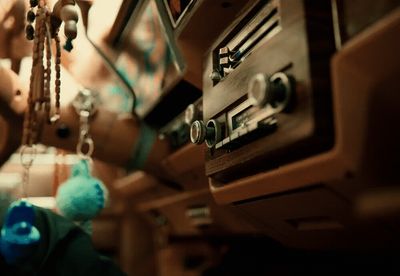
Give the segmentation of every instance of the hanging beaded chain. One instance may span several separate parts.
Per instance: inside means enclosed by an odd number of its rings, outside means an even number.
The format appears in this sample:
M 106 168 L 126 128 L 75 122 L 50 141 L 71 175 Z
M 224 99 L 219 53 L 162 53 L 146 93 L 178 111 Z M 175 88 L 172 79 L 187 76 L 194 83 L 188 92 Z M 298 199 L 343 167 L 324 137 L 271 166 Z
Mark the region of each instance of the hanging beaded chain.
M 26 28 L 26 38 L 33 41 L 33 54 L 31 75 L 30 82 L 30 87 L 28 99 L 28 110 L 25 118 L 23 144 L 31 146 L 37 142 L 39 130 L 38 113 L 43 112 L 48 123 L 54 123 L 60 118 L 60 89 L 61 83 L 60 76 L 61 50 L 60 41 L 57 28 L 54 33 L 54 38 L 56 46 L 55 71 L 56 71 L 55 82 L 55 113 L 51 116 L 51 98 L 50 94 L 51 78 L 51 57 L 52 59 L 51 44 L 52 40 L 50 27 L 51 13 L 46 5 L 46 1 L 30 0 L 31 8 L 27 14 L 27 18 L 28 24 Z M 46 68 L 43 64 L 44 57 L 46 59 Z M 35 28 L 31 25 L 36 19 Z M 34 7 L 38 7 L 35 15 L 34 11 Z M 46 50 L 46 55 L 44 56 L 44 50 Z
M 21 155 L 21 163 L 24 167 L 23 184 L 24 196 L 28 195 L 26 191 L 29 180 L 29 170 L 34 160 L 36 153 L 36 149 L 35 145 L 38 141 L 42 121 L 45 120 L 49 123 L 55 123 L 60 117 L 60 87 L 61 83 L 60 78 L 61 49 L 58 28 L 53 32 L 56 48 L 55 69 L 56 73 L 55 82 L 55 110 L 53 116 L 51 113 L 51 68 L 52 50 L 51 13 L 45 0 L 30 0 L 30 9 L 27 14 L 26 38 L 33 41 L 33 46 L 32 65 L 29 90 L 27 110 L 24 119 Z M 46 59 L 46 63 L 44 67 L 44 59 Z M 37 9 L 35 14 L 34 8 Z M 35 22 L 35 27 L 32 26 Z
M 77 28 L 78 14 L 74 7 L 76 0 L 59 0 L 55 3 L 52 13 L 47 5 L 46 0 L 30 0 L 30 8 L 27 14 L 26 38 L 33 41 L 32 67 L 30 81 L 27 109 L 24 120 L 21 155 L 21 163 L 24 168 L 23 189 L 26 197 L 26 189 L 29 179 L 29 170 L 32 164 L 36 154 L 36 145 L 39 140 L 39 135 L 43 120 L 50 124 L 57 122 L 60 117 L 60 102 L 61 72 L 60 68 L 61 60 L 61 50 L 59 34 L 60 25 L 64 22 L 64 32 L 70 44 L 73 39 L 77 37 Z M 51 70 L 52 48 L 52 39 L 54 39 L 56 47 L 55 62 L 55 101 L 54 114 L 51 114 Z M 44 66 L 44 59 L 47 60 Z M 69 46 L 68 50 L 73 49 Z

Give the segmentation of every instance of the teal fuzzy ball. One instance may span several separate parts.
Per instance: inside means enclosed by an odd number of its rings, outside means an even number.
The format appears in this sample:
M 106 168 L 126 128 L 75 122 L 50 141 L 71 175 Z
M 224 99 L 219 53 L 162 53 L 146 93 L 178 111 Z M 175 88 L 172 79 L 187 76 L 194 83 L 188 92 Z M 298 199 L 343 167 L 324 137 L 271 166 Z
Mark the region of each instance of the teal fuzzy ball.
M 56 203 L 58 208 L 63 215 L 68 218 L 75 221 L 83 221 L 92 219 L 94 217 L 104 208 L 107 195 L 107 191 L 103 183 L 98 179 L 91 176 L 89 172 L 87 160 L 82 160 L 72 168 L 72 174 L 70 178 L 59 187 L 56 198 Z

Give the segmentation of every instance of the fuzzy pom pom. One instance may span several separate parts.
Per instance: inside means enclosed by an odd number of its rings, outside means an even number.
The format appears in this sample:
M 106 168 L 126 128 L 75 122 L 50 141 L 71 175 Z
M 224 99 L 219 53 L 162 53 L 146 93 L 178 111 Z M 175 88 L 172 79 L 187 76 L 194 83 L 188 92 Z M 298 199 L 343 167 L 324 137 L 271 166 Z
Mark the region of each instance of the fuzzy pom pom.
M 75 221 L 83 221 L 92 219 L 94 217 L 104 208 L 107 196 L 107 190 L 103 183 L 98 179 L 91 176 L 88 169 L 87 160 L 82 160 L 72 168 L 72 174 L 70 178 L 59 187 L 56 198 L 57 207 L 64 216 Z
M 15 265 L 22 263 L 31 256 L 36 249 L 40 239 L 40 234 L 38 230 L 34 225 L 35 219 L 35 214 L 33 206 L 29 203 L 23 200 L 12 203 L 8 208 L 6 218 L 0 234 L 0 253 L 8 264 Z

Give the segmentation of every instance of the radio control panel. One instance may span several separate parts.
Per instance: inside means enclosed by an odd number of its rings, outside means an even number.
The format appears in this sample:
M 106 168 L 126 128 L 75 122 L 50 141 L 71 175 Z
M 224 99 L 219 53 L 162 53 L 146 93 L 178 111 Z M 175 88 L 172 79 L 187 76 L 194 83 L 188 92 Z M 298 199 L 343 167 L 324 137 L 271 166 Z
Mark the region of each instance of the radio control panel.
M 176 149 L 190 142 L 190 131 L 192 123 L 198 120 L 202 120 L 203 115 L 202 108 L 202 103 L 201 98 L 193 103 L 187 106 L 185 110 L 174 119 L 162 128 L 159 131 L 161 137 L 168 140 L 172 148 Z
M 247 99 L 218 118 L 218 120 L 212 119 L 206 123 L 200 120 L 194 121 L 191 126 L 190 135 L 192 143 L 199 144 L 205 142 L 208 147 L 217 149 L 222 148 L 232 149 L 241 145 L 245 141 L 257 138 L 260 134 L 272 132 L 276 128 L 277 122 L 275 115 L 281 112 L 289 112 L 294 107 L 295 99 L 295 79 L 291 76 L 279 72 L 270 76 L 260 73 L 253 76 L 250 80 L 247 89 Z
M 335 48 L 330 1 L 324 0 L 315 2 L 292 0 L 258 0 L 251 3 L 237 20 L 220 35 L 205 58 L 203 78 L 203 119 L 191 122 L 190 137 L 192 142 L 198 144 L 205 143 L 208 148 L 206 163 L 206 174 L 220 183 L 227 183 L 232 180 L 277 167 L 284 164 L 331 148 L 333 144 L 333 127 L 329 62 Z

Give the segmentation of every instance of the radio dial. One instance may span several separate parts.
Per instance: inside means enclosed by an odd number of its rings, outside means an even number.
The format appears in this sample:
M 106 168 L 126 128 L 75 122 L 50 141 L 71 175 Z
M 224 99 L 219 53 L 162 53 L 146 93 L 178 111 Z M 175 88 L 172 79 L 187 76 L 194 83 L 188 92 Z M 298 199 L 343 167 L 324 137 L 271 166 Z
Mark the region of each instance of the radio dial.
M 190 129 L 190 138 L 192 143 L 197 144 L 201 144 L 205 141 L 206 137 L 212 135 L 212 129 L 207 129 L 206 126 L 203 121 L 199 120 L 197 120 L 193 122 Z
M 201 144 L 206 141 L 206 145 L 210 148 L 214 146 L 215 146 L 215 144 L 221 140 L 221 129 L 220 125 L 217 121 L 212 119 L 207 122 L 207 124 L 200 120 L 197 120 L 192 123 L 190 131 L 190 138 L 192 143 L 197 144 Z
M 279 72 L 269 76 L 261 73 L 257 74 L 250 79 L 248 87 L 248 98 L 251 103 L 256 106 L 262 107 L 269 103 L 277 112 L 284 111 L 289 107 L 291 102 L 294 95 L 293 90 L 294 92 L 294 79 L 282 72 Z
M 249 82 L 248 87 L 248 98 L 251 103 L 252 104 L 261 107 L 268 103 L 271 97 L 271 85 L 269 79 L 265 74 L 263 74 L 259 73 L 252 77 Z

